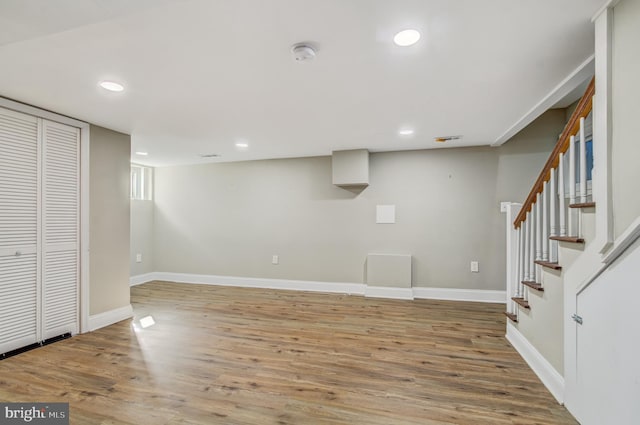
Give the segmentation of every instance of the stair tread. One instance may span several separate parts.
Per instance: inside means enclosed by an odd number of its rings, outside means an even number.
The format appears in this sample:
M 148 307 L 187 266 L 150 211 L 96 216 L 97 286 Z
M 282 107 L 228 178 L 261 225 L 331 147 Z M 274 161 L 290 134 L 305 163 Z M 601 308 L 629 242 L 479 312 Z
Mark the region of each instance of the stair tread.
M 517 315 L 513 313 L 505 312 L 504 314 L 511 320 L 514 322 L 518 323 Z
M 566 242 L 579 243 L 584 243 L 585 241 L 583 238 L 566 236 L 552 236 L 548 239 Z
M 522 284 L 528 287 L 538 291 L 544 291 L 544 288 L 543 288 L 541 283 L 538 283 L 534 281 L 522 281 Z
M 571 204 L 570 203 L 569 208 L 586 208 L 595 207 L 597 203 L 593 202 L 587 202 L 585 203 L 577 203 Z
M 544 267 L 550 268 L 556 270 L 561 270 L 562 268 L 558 263 L 545 261 L 540 260 L 536 260 L 535 263 Z
M 511 299 L 523 308 L 530 309 L 530 305 L 529 305 L 528 301 L 524 300 L 524 298 L 522 298 L 512 297 Z

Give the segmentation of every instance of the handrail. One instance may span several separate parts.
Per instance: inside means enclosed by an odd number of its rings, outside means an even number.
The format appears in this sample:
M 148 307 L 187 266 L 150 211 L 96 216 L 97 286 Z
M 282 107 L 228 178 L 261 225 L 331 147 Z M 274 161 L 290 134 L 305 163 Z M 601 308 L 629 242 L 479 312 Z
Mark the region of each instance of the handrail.
M 595 77 L 592 79 L 565 127 L 552 152 L 524 203 L 523 204 L 519 213 L 514 222 L 514 227 L 518 228 L 526 217 L 526 213 L 530 211 L 536 199 L 537 195 L 543 191 L 544 183 L 550 179 L 551 169 L 558 167 L 559 159 L 559 155 L 566 152 L 569 149 L 570 137 L 579 131 L 580 123 L 580 118 L 586 118 L 591 111 L 593 106 L 592 101 L 595 90 Z

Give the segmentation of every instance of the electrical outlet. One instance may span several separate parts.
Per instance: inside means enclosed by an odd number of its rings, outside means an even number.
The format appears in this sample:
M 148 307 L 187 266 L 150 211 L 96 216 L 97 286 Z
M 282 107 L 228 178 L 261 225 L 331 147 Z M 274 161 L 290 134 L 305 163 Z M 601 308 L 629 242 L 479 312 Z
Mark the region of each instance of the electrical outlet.
M 275 265 L 279 264 L 279 256 L 277 255 L 273 255 L 272 258 L 272 264 Z
M 472 261 L 470 264 L 470 268 L 471 272 L 475 272 L 475 273 L 479 272 L 479 265 L 478 261 Z
M 136 263 L 141 263 L 142 261 L 142 254 L 138 253 L 137 255 L 136 253 Z

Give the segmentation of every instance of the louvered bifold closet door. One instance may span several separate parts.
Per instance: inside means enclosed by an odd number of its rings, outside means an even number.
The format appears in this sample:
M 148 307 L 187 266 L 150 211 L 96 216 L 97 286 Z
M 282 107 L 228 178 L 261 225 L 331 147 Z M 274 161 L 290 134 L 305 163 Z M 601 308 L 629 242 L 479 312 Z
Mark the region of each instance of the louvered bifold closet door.
M 78 332 L 79 258 L 79 129 L 64 125 L 43 120 L 43 230 L 43 267 L 42 271 L 43 295 L 43 335 L 45 339 L 69 332 L 74 333 Z
M 38 224 L 39 200 L 38 191 L 39 167 L 38 122 L 37 118 L 17 113 L 0 108 L 0 354 L 17 348 L 37 342 L 39 317 L 38 308 Z

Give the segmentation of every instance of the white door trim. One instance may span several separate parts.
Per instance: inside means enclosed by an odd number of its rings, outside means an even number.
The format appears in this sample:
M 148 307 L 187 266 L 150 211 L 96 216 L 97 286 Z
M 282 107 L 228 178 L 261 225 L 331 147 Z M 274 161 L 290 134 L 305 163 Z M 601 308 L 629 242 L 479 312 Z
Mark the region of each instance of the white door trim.
M 90 126 L 87 124 L 80 128 L 80 333 L 90 332 L 89 318 L 90 314 L 90 299 L 89 295 L 90 287 L 90 214 L 90 148 Z

